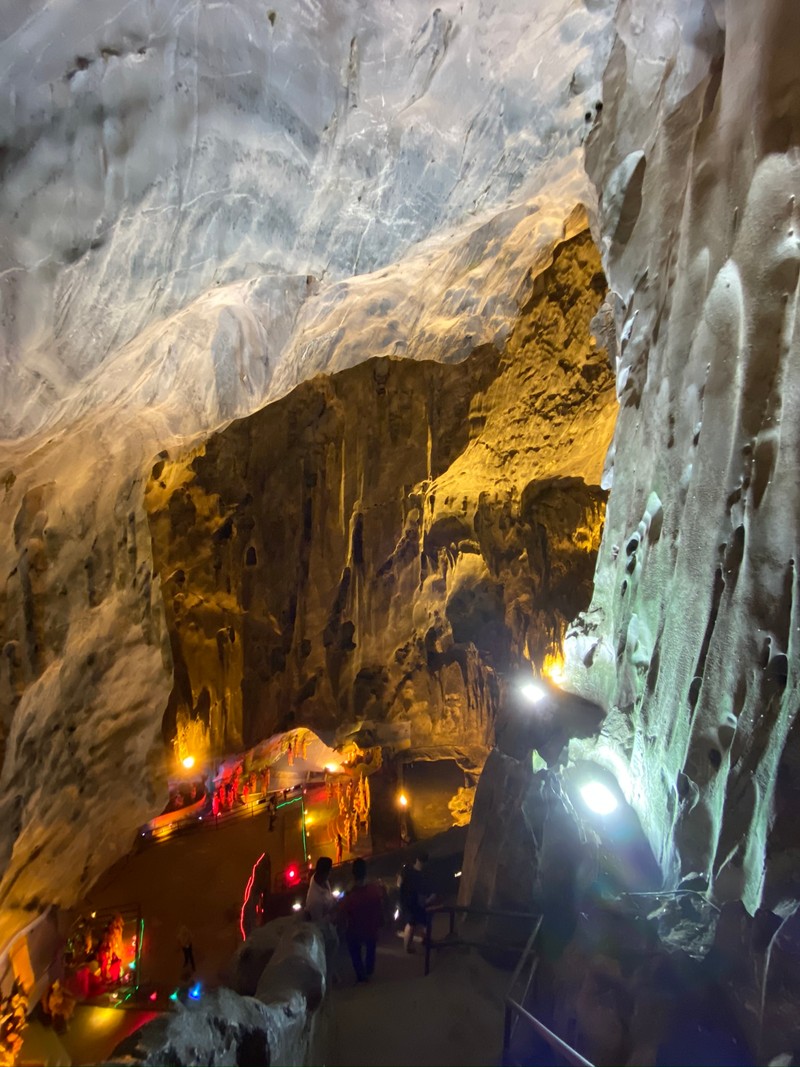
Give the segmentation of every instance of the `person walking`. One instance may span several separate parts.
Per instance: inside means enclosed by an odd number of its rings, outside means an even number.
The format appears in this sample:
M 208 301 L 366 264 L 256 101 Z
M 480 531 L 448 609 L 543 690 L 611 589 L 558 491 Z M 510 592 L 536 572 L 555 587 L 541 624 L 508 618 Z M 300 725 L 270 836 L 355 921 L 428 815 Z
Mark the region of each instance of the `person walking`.
M 404 924 L 403 941 L 406 953 L 414 953 L 413 940 L 416 925 L 427 925 L 426 906 L 434 897 L 426 893 L 423 871 L 429 855 L 421 850 L 411 865 L 404 865 L 398 880 L 401 916 Z
M 317 861 L 314 873 L 310 880 L 305 906 L 305 913 L 312 921 L 319 922 L 329 918 L 335 904 L 329 878 L 333 863 L 330 857 L 322 856 Z
M 358 982 L 366 982 L 374 973 L 378 932 L 383 922 L 385 892 L 379 884 L 366 882 L 367 866 L 364 858 L 357 858 L 352 865 L 353 885 L 340 903 L 339 913 L 344 926 L 345 938 Z

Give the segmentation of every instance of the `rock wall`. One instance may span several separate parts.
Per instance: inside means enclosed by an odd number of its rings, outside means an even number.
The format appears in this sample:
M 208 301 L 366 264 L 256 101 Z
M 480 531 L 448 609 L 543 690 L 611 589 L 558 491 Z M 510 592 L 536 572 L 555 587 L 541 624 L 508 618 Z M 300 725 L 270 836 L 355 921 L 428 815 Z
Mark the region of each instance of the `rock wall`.
M 593 199 L 579 149 L 597 100 L 597 84 L 610 42 L 611 1 L 546 0 L 533 13 L 522 0 L 471 7 L 454 1 L 432 11 L 416 0 L 360 6 L 344 2 L 204 5 L 120 0 L 37 2 L 6 4 L 0 14 L 0 414 L 0 648 L 0 907 L 27 909 L 48 901 L 68 904 L 130 845 L 135 827 L 160 809 L 166 772 L 161 727 L 173 682 L 171 652 L 144 509 L 144 487 L 159 452 L 181 453 L 233 418 L 252 412 L 317 372 L 342 369 L 379 355 L 458 362 L 483 344 L 502 350 L 557 242 L 576 232 L 572 209 Z
M 601 242 L 621 342 L 616 363 L 620 413 L 614 440 L 610 500 L 591 608 L 575 626 L 568 641 L 570 681 L 606 706 L 608 717 L 591 757 L 611 768 L 643 821 L 670 882 L 710 886 L 715 898 L 788 909 L 800 894 L 798 879 L 798 696 L 797 457 L 800 441 L 797 310 L 799 256 L 797 192 L 800 184 L 800 80 L 794 51 L 800 32 L 800 8 L 789 0 L 768 0 L 757 10 L 736 2 L 650 4 L 647 0 L 622 0 L 617 17 L 617 36 L 604 78 L 603 113 L 587 145 L 587 166 L 601 193 Z
M 145 496 L 177 680 L 165 724 L 166 737 L 174 736 L 178 722 L 201 719 L 213 751 L 250 744 L 296 721 L 326 729 L 361 719 L 410 724 L 412 748 L 430 755 L 456 754 L 474 765 L 481 763 L 492 735 L 499 673 L 530 659 L 540 670 L 547 656 L 558 653 L 568 620 L 589 602 L 594 561 L 602 526 L 604 495 L 598 484 L 616 412 L 610 365 L 588 331 L 605 289 L 595 247 L 586 231 L 560 247 L 550 268 L 541 274 L 502 351 L 484 345 L 460 365 L 381 359 L 299 386 L 288 397 L 211 437 L 199 453 L 157 461 Z
M 176 1013 L 165 1014 L 140 1028 L 113 1051 L 112 1062 L 132 1064 L 216 1065 L 243 1064 L 259 1067 L 277 1063 L 298 1067 L 324 1057 L 326 1014 L 324 1005 L 329 979 L 326 951 L 332 955 L 336 950 L 335 931 L 294 918 L 280 919 L 255 930 L 237 952 L 231 966 L 234 989 L 223 987 L 203 994 L 198 1002 L 178 1003 Z M 325 943 L 331 933 L 334 940 Z

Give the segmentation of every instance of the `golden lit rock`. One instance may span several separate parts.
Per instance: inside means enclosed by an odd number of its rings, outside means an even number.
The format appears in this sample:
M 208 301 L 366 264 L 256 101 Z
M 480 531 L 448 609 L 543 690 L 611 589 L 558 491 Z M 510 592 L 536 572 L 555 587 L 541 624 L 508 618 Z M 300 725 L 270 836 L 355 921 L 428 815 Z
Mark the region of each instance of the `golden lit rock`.
M 166 736 L 181 738 L 192 728 L 207 736 L 212 752 L 241 747 L 297 722 L 328 729 L 361 720 L 408 725 L 413 750 L 435 756 L 449 752 L 473 766 L 482 763 L 492 732 L 499 678 L 525 655 L 541 670 L 560 647 L 567 622 L 588 603 L 606 495 L 598 486 L 617 408 L 606 352 L 594 345 L 588 328 L 606 290 L 596 251 L 586 232 L 560 246 L 549 269 L 540 276 L 503 349 L 483 345 L 459 365 L 380 359 L 301 385 L 281 401 L 211 437 L 202 451 L 158 461 L 145 494 L 172 649 L 175 684 L 165 722 Z

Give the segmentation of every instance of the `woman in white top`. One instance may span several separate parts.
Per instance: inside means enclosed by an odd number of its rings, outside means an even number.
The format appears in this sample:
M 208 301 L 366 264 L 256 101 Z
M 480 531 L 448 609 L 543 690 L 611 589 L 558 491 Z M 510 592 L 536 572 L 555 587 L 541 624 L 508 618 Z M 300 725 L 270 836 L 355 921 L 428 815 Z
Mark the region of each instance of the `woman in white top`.
M 308 918 L 317 922 L 328 919 L 334 907 L 335 901 L 329 881 L 329 877 L 333 864 L 331 858 L 322 856 L 318 859 L 314 873 L 310 881 L 305 906 L 305 912 Z

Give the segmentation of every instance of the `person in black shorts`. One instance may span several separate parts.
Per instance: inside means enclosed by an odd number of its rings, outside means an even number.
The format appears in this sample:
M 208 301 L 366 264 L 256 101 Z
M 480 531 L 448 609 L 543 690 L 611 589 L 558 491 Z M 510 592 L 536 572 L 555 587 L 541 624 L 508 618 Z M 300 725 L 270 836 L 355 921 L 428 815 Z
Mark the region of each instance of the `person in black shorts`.
M 427 852 L 419 852 L 413 864 L 404 866 L 399 877 L 399 890 L 401 917 L 404 924 L 403 941 L 406 952 L 413 953 L 413 939 L 415 928 L 419 925 L 426 926 L 426 905 L 429 899 L 426 891 L 423 870 L 428 858 Z

